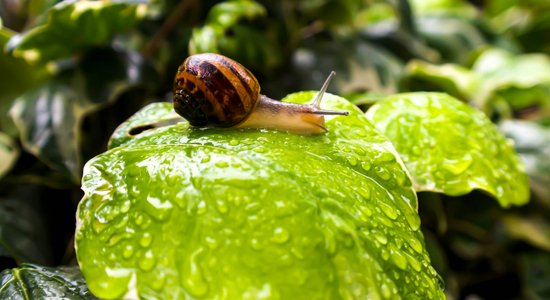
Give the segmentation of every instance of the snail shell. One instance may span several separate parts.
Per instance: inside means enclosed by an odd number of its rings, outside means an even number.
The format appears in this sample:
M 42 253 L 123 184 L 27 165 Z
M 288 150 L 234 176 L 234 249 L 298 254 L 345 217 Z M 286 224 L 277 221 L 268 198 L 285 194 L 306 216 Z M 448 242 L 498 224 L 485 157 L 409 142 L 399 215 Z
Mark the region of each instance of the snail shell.
M 320 109 L 320 102 L 334 73 L 332 72 L 313 102 L 309 104 L 303 104 L 287 103 L 274 100 L 260 94 L 260 85 L 252 73 L 239 63 L 222 55 L 210 53 L 191 55 L 179 66 L 174 83 L 174 110 L 180 115 L 187 119 L 192 126 L 203 127 L 270 128 L 298 133 L 311 134 L 322 133 L 327 131 L 324 125 L 324 115 L 347 115 L 347 112 L 324 110 Z

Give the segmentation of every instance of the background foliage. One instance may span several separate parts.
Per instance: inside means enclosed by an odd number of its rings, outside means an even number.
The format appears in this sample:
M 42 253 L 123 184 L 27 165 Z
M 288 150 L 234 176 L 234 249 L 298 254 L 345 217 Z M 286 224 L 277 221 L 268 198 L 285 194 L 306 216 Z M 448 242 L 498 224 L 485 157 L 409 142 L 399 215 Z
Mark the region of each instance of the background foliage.
M 550 221 L 547 216 L 550 212 L 550 40 L 541 37 L 550 36 L 550 4 L 545 0 L 468 1 L 452 0 L 411 0 L 233 1 L 90 1 L 0 1 L 0 70 L 3 75 L 0 87 L 0 268 L 22 267 L 2 272 L 2 282 L 10 282 L 13 272 L 40 273 L 57 272 L 74 274 L 74 269 L 55 269 L 21 264 L 30 263 L 52 267 L 75 264 L 73 242 L 75 208 L 82 196 L 80 180 L 83 163 L 106 149 L 108 138 L 116 126 L 150 101 L 169 100 L 173 77 L 178 65 L 189 54 L 206 51 L 220 52 L 241 62 L 257 75 L 264 93 L 273 97 L 281 97 L 293 91 L 319 88 L 331 69 L 339 75 L 329 90 L 351 100 L 364 110 L 381 98 L 401 91 L 440 91 L 448 93 L 482 110 L 509 137 L 524 160 L 531 179 L 532 200 L 525 206 L 505 209 L 487 195 L 477 192 L 456 198 L 427 192 L 420 194 L 419 211 L 433 264 L 445 280 L 447 297 L 462 298 L 475 295 L 485 298 L 550 298 Z

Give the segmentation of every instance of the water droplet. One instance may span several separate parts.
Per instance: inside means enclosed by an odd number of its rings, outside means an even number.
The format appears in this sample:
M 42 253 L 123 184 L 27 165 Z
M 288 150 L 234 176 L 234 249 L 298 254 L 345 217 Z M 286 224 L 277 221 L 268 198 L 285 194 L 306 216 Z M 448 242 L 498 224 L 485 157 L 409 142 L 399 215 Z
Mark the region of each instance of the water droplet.
M 235 146 L 239 144 L 239 141 L 234 139 L 233 139 L 229 141 L 229 143 L 231 146 Z
M 189 259 L 185 261 L 183 268 L 183 272 L 182 281 L 183 286 L 192 296 L 197 297 L 201 297 L 207 294 L 209 288 L 207 282 L 204 280 L 203 275 L 198 262 L 199 256 L 203 250 L 202 248 L 198 248 L 195 252 L 192 253 Z
M 391 297 L 392 295 L 391 290 L 387 284 L 386 283 L 382 283 L 380 286 L 381 293 L 383 298 L 387 299 Z
M 207 212 L 207 208 L 206 204 L 204 200 L 202 200 L 198 203 L 197 208 L 197 215 L 202 215 Z
M 152 236 L 149 232 L 145 232 L 142 236 L 139 242 L 140 246 L 141 246 L 145 248 L 150 246 L 152 242 L 153 237 Z
M 396 219 L 398 215 L 398 211 L 397 211 L 392 207 L 388 204 L 381 202 L 380 201 L 379 206 L 386 216 L 393 220 L 395 220 Z
M 405 253 L 405 255 L 407 258 L 408 262 L 415 271 L 418 272 L 421 270 L 421 265 L 418 260 L 411 255 L 407 253 Z
M 223 160 L 218 160 L 220 161 L 216 161 L 215 166 L 219 168 L 225 168 L 229 166 L 229 163 L 228 162 Z
M 162 292 L 163 289 L 166 282 L 166 277 L 164 273 L 162 272 L 158 272 L 157 277 L 156 275 L 155 280 L 149 281 L 149 283 L 154 290 L 158 292 Z
M 202 163 L 208 163 L 211 159 L 210 155 L 206 153 L 203 153 L 203 155 L 200 161 Z
M 254 238 L 253 237 L 250 241 L 250 247 L 251 245 L 252 249 L 257 250 L 262 250 L 263 248 L 262 244 L 261 243 L 258 239 Z
M 358 159 L 354 156 L 349 156 L 347 160 L 348 160 L 348 163 L 352 166 L 356 166 L 358 163 Z
M 145 205 L 145 210 L 148 214 L 150 216 L 156 220 L 161 222 L 167 220 L 172 210 L 173 206 L 170 201 L 166 199 L 162 199 L 149 195 L 146 201 L 148 205 Z
M 150 226 L 151 222 L 151 219 L 146 215 L 136 212 L 135 211 L 134 217 L 134 221 L 136 225 L 142 229 L 146 229 Z
M 383 245 L 387 244 L 388 240 L 386 236 L 380 232 L 378 231 L 373 231 L 373 235 L 376 241 Z
M 120 212 L 124 214 L 128 212 L 130 210 L 131 204 L 130 200 L 125 200 L 127 201 L 123 201 L 120 207 Z
M 205 239 L 206 245 L 211 249 L 215 249 L 219 246 L 218 241 L 214 238 L 210 236 L 206 236 Z
M 147 250 L 138 262 L 138 264 L 141 270 L 145 271 L 149 271 L 154 267 L 156 263 L 156 259 L 155 258 L 152 250 Z
M 104 223 L 97 219 L 93 219 L 92 224 L 92 228 L 95 234 L 101 234 L 105 229 L 109 227 L 108 224 Z
M 407 222 L 412 230 L 415 231 L 419 229 L 421 224 L 421 221 L 419 216 L 418 213 L 414 212 L 405 212 L 404 215 Z
M 272 242 L 277 243 L 284 243 L 289 240 L 290 236 L 290 233 L 285 228 L 281 227 L 276 227 L 273 232 L 273 234 L 271 240 Z
M 369 171 L 371 168 L 371 163 L 367 161 L 365 161 L 361 163 L 361 167 L 366 171 Z
M 133 245 L 129 244 L 128 244 L 123 248 L 122 253 L 123 258 L 128 259 L 132 257 L 134 253 L 134 249 Z
M 451 159 L 445 158 L 442 163 L 443 168 L 448 171 L 452 174 L 455 175 L 459 175 L 465 172 L 472 163 L 474 159 L 468 154 L 458 159 Z
M 228 207 L 225 201 L 220 199 L 221 200 L 217 200 L 216 204 L 218 205 L 216 206 L 219 213 L 220 212 L 222 214 L 226 214 L 228 211 Z
M 398 268 L 405 270 L 407 266 L 408 262 L 406 257 L 398 251 L 394 249 L 390 250 L 391 254 L 391 258 L 392 260 Z
M 255 148 L 252 150 L 258 153 L 266 153 L 267 151 L 267 149 L 265 147 L 261 146 Z
M 422 243 L 419 240 L 414 237 L 410 237 L 406 239 L 406 240 L 413 250 L 422 255 L 423 249 Z
M 385 168 L 379 167 L 381 166 L 376 166 L 374 170 L 378 177 L 382 179 L 383 180 L 388 180 L 393 177 L 392 176 L 390 172 Z

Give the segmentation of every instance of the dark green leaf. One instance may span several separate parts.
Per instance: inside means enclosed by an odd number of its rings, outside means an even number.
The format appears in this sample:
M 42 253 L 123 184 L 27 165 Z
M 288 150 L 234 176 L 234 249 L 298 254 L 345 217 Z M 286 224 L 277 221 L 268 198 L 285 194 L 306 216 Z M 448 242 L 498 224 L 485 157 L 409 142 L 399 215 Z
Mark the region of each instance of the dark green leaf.
M 116 1 L 86 1 L 65 1 L 61 2 L 50 9 L 47 22 L 19 35 L 12 37 L 7 48 L 16 55 L 22 57 L 30 62 L 39 62 L 43 63 L 53 60 L 67 58 L 89 47 L 108 45 L 113 35 L 133 28 L 144 14 L 145 6 L 137 1 L 128 0 Z
M 80 154 L 78 141 L 80 120 L 85 112 L 90 106 L 70 88 L 60 83 L 51 82 L 32 90 L 17 99 L 9 112 L 20 133 L 21 141 L 25 150 L 34 155 L 53 168 L 62 171 L 75 182 L 79 181 L 81 170 Z
M 29 264 L 22 264 L 19 268 L 7 269 L 0 273 L 0 298 L 5 299 L 67 299 L 98 299 L 90 293 L 77 266 L 52 268 Z
M 529 199 L 529 184 L 524 165 L 514 150 L 511 142 L 505 138 L 484 114 L 448 95 L 439 93 L 409 93 L 391 96 L 371 107 L 367 113 L 369 120 L 392 141 L 411 174 L 417 191 L 428 191 L 441 192 L 451 195 L 463 195 L 475 189 L 484 190 L 496 198 L 503 207 L 525 204 Z
M 85 195 L 78 208 L 76 240 L 77 258 L 91 290 L 102 298 L 132 297 L 171 298 L 195 297 L 214 298 L 351 299 L 365 297 L 380 298 L 444 298 L 437 275 L 430 265 L 421 234 L 415 193 L 402 165 L 395 156 L 392 145 L 372 127 L 358 109 L 342 98 L 326 94 L 323 108 L 350 111 L 350 116 L 330 117 L 326 123 L 328 134 L 308 136 L 270 130 L 193 128 L 186 122 L 152 129 L 130 136 L 132 124 L 139 127 L 150 122 L 172 108 L 169 103 L 151 105 L 120 127 L 113 136 L 113 148 L 87 163 L 83 180 Z M 316 94 L 306 92 L 291 95 L 284 101 L 305 103 Z
M 0 196 L 0 248 L 5 255 L 15 259 L 17 261 L 24 261 L 42 264 L 51 264 L 53 260 L 52 247 L 47 224 L 47 215 L 42 214 L 43 204 L 40 198 L 40 193 L 44 191 L 39 187 L 31 185 L 12 187 L 8 194 Z

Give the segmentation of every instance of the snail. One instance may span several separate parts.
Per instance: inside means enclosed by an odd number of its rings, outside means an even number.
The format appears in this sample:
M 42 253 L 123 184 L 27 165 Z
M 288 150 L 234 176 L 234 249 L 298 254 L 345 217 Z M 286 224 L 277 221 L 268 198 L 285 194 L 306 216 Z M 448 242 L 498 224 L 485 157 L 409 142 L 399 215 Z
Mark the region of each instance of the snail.
M 252 73 L 239 63 L 222 55 L 210 53 L 191 55 L 179 66 L 174 83 L 174 110 L 192 125 L 198 127 L 267 128 L 305 134 L 317 134 L 326 132 L 324 115 L 349 115 L 344 111 L 324 110 L 320 108 L 322 98 L 329 84 L 335 73 L 331 73 L 312 102 L 307 104 L 300 104 L 276 101 L 260 93 L 260 85 Z

